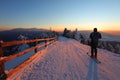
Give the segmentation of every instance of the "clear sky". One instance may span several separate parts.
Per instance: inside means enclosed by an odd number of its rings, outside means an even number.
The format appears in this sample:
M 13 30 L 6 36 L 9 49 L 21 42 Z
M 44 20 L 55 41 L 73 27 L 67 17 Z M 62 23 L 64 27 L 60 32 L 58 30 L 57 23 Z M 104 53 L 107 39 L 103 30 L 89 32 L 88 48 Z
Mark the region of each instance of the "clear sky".
M 10 28 L 18 28 L 22 27 L 27 28 L 31 27 L 32 28 L 47 28 L 52 27 L 52 29 L 64 29 L 65 27 L 69 29 L 73 29 L 77 28 L 80 30 L 90 30 L 95 27 L 99 28 L 101 30 L 119 30 L 120 32 L 120 0 L 0 0 L 0 27 L 1 29 Z

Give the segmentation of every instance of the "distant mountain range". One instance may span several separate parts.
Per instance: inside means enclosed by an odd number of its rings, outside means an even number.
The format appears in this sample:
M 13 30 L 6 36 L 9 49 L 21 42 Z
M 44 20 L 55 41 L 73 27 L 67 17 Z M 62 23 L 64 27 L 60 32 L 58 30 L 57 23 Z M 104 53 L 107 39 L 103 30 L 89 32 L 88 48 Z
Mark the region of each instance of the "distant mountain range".
M 0 31 L 0 39 L 2 39 L 4 41 L 11 41 L 16 40 L 19 35 L 26 35 L 24 36 L 28 35 L 27 36 L 33 35 L 37 35 L 36 36 L 40 34 L 42 32 L 46 32 L 50 30 L 44 29 L 30 28 L 16 28 L 11 30 Z
M 16 28 L 14 29 L 1 31 L 0 32 L 9 31 L 47 31 L 47 29 L 43 29 L 31 28 Z
M 103 33 L 107 33 L 113 35 L 120 36 L 120 31 L 107 31 Z

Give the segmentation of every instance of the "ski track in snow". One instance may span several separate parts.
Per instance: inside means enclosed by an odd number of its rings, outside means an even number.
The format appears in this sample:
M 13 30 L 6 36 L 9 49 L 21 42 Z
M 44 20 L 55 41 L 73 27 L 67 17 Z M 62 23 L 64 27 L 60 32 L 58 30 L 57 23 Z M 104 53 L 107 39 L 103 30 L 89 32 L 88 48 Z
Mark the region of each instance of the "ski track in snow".
M 17 72 L 9 78 L 7 79 L 10 80 L 119 80 L 120 76 L 119 77 L 120 71 L 120 58 L 116 56 L 114 56 L 114 53 L 112 53 L 106 50 L 100 49 L 98 49 L 98 59 L 103 63 L 99 64 L 95 63 L 95 61 L 89 57 L 86 53 L 89 52 L 90 54 L 89 47 L 89 46 L 81 44 L 79 42 L 72 39 L 62 38 L 64 37 L 59 37 L 59 41 L 57 41 L 53 44 L 49 45 L 39 56 L 28 65 L 24 67 L 24 68 Z

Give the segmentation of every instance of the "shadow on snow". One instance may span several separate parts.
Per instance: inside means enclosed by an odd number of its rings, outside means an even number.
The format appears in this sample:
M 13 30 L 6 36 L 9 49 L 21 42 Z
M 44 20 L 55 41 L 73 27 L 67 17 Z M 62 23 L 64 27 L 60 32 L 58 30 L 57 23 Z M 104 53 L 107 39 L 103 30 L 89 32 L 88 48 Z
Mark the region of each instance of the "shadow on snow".
M 98 80 L 98 68 L 97 64 L 94 60 L 90 58 L 89 62 L 88 71 L 87 75 L 86 80 Z

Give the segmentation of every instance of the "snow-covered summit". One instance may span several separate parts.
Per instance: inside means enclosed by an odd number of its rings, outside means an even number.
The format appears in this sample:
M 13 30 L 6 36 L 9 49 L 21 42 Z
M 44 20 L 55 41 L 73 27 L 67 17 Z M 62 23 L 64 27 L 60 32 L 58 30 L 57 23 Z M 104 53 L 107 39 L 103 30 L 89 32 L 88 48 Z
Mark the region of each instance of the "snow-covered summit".
M 101 64 L 98 64 L 85 53 L 89 52 L 90 55 L 90 47 L 86 45 L 81 44 L 77 41 L 73 39 L 63 38 L 65 37 L 59 37 L 59 41 L 58 41 L 53 44 L 48 46 L 42 54 L 40 55 L 28 65 L 21 70 L 16 72 L 15 74 L 8 78 L 8 80 L 119 80 L 120 76 L 119 77 L 120 71 L 120 56 L 119 54 L 115 54 L 106 50 L 100 49 L 98 49 L 98 58 L 101 62 Z

